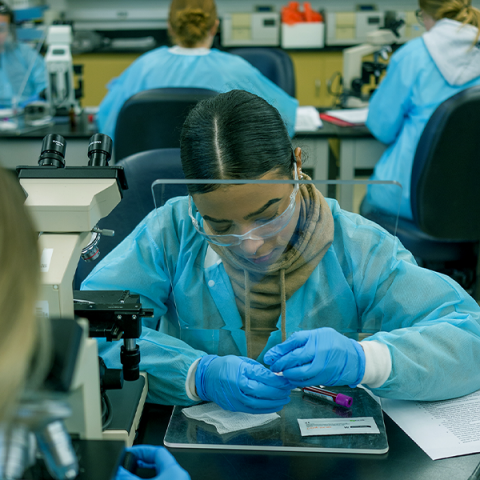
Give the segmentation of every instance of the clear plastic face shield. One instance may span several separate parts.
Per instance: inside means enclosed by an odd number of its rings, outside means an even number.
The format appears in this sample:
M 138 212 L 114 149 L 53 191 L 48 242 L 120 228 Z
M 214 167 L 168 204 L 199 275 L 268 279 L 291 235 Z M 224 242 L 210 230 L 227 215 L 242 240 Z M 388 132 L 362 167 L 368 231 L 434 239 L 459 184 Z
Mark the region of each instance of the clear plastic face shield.
M 47 28 L 43 33 L 39 30 L 32 29 L 28 30 L 17 30 L 10 20 L 10 16 L 0 10 L 0 110 L 2 118 L 0 125 L 0 131 L 20 129 L 24 124 L 22 115 L 25 105 L 41 100 L 38 95 L 46 86 L 46 72 L 43 58 L 40 52 L 45 40 Z
M 15 37 L 14 25 L 12 25 L 12 12 L 10 8 L 5 5 L 0 5 L 0 50 L 3 49 L 5 44 L 12 41 Z
M 188 196 L 189 208 L 189 215 L 197 232 L 205 238 L 209 243 L 224 247 L 233 247 L 242 245 L 242 243 L 248 240 L 259 241 L 264 241 L 280 233 L 290 222 L 298 205 L 296 199 L 299 188 L 298 183 L 293 186 L 292 192 L 289 197 L 288 206 L 282 211 L 278 213 L 278 209 L 271 209 L 273 214 L 259 215 L 252 224 L 253 228 L 242 234 L 233 233 L 235 226 L 228 222 L 222 227 L 216 219 L 206 220 L 202 218 L 199 222 L 197 218 L 199 215 L 194 203 L 191 195 Z M 299 180 L 296 165 L 295 166 L 295 180 Z
M 167 311 L 160 321 L 160 330 L 181 339 L 193 347 L 211 354 L 248 356 L 261 362 L 266 351 L 297 331 L 330 326 L 355 340 L 380 330 L 379 317 L 366 311 L 362 315 L 357 308 L 364 287 L 369 295 L 378 295 L 373 290 L 385 275 L 393 239 L 358 213 L 362 209 L 372 219 L 390 206 L 388 213 L 392 228 L 396 228 L 402 188 L 396 182 L 302 180 L 299 172 L 300 179 L 242 180 L 156 180 L 152 186 L 155 209 L 150 218 L 157 266 L 168 285 Z M 343 207 L 336 198 L 354 199 Z M 334 198 L 324 197 L 320 192 L 329 192 Z
M 6 42 L 9 35 L 11 31 L 11 27 L 9 22 L 4 20 L 0 11 L 0 45 L 3 46 Z

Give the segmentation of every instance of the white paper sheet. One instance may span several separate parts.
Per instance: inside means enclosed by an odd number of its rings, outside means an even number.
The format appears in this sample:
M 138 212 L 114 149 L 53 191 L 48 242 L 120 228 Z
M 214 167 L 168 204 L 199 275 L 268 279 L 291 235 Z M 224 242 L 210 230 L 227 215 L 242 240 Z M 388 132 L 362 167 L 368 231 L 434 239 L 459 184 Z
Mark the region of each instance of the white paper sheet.
M 480 390 L 469 395 L 456 399 L 433 402 L 420 402 L 396 400 L 381 398 L 382 409 L 411 437 L 428 456 L 434 460 L 468 454 L 480 452 Z
M 233 412 L 225 410 L 213 402 L 211 402 L 182 409 L 183 414 L 189 418 L 202 421 L 215 426 L 218 432 L 222 434 L 240 430 L 264 425 L 280 417 L 277 413 L 263 414 L 251 414 L 240 412 Z
M 359 125 L 363 125 L 366 123 L 368 115 L 368 107 L 364 108 L 342 109 L 326 111 L 325 113 L 340 120 L 354 124 Z
M 14 115 L 14 110 L 10 108 L 0 108 L 0 118 L 3 119 L 8 119 Z
M 296 114 L 295 131 L 296 132 L 314 131 L 321 127 L 322 127 L 322 122 L 319 116 L 319 113 L 315 107 L 311 106 L 302 106 L 297 108 Z

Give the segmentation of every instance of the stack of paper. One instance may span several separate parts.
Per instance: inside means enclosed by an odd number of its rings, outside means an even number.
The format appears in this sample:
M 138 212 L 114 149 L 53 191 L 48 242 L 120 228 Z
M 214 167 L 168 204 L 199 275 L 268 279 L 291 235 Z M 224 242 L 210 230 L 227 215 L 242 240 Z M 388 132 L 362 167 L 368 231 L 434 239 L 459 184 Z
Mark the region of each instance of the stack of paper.
M 311 106 L 302 106 L 297 108 L 295 128 L 295 132 L 303 132 L 314 131 L 322 127 L 322 122 L 320 119 L 319 113 L 315 107 Z
M 480 390 L 469 395 L 455 399 L 432 402 L 406 401 L 382 398 L 381 402 L 384 412 L 402 428 L 425 452 L 433 460 L 480 452 L 480 418 L 478 414 L 480 410 Z

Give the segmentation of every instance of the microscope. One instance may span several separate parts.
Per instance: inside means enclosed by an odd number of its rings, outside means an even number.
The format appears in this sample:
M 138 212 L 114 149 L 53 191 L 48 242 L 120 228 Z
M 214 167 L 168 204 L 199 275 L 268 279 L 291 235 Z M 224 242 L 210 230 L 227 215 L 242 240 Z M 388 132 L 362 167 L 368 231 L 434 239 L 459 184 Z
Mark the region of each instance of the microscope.
M 98 257 L 101 234 L 112 235 L 113 231 L 99 230 L 96 226 L 98 221 L 109 214 L 122 198 L 122 191 L 128 187 L 122 166 L 108 166 L 113 143 L 108 135 L 96 134 L 91 137 L 88 148 L 88 167 L 65 167 L 66 141 L 61 135 L 51 134 L 44 138 L 38 167 L 21 166 L 17 168 L 19 181 L 27 196 L 25 204 L 30 212 L 39 235 L 42 283 L 36 314 L 56 320 L 53 334 L 57 336 L 57 344 L 63 344 L 63 351 L 56 363 L 68 368 L 53 390 L 59 391 L 71 414 L 61 413 L 57 419 L 63 422 L 70 438 L 89 441 L 108 440 L 121 440 L 124 446 L 132 446 L 147 394 L 147 378 L 139 372 L 140 352 L 136 340 L 141 334 L 143 317 L 153 316 L 153 310 L 142 308 L 139 295 L 126 291 L 74 291 L 72 287 L 75 270 L 80 258 L 90 261 Z M 98 355 L 97 343 L 94 337 L 102 337 L 109 341 L 124 341 L 119 354 L 124 369 L 108 369 Z M 64 330 L 68 322 L 74 322 L 76 334 L 72 337 Z M 76 478 L 65 476 L 57 476 L 53 478 Z M 51 415 L 55 409 L 48 407 Z
M 72 39 L 72 29 L 70 25 L 53 25 L 49 27 L 46 41 L 48 48 L 45 56 L 45 60 L 47 72 L 47 100 L 50 105 L 53 116 L 58 115 L 68 115 L 72 109 L 77 116 L 80 112 L 80 106 L 77 98 L 81 97 L 81 85 L 78 92 L 74 87 L 74 67 L 72 61 L 71 49 Z
M 343 52 L 343 77 L 342 82 L 343 86 L 342 105 L 343 108 L 360 108 L 367 107 L 369 98 L 372 92 L 365 95 L 362 90 L 363 85 L 369 85 L 373 75 L 376 87 L 379 83 L 383 71 L 387 68 L 388 55 L 392 50 L 391 46 L 399 35 L 397 30 L 400 24 L 393 29 L 389 28 L 385 29 L 381 29 L 371 32 L 367 35 L 368 43 L 345 49 Z M 373 54 L 374 58 L 373 62 L 363 61 L 364 57 Z M 383 62 L 379 61 L 383 58 Z

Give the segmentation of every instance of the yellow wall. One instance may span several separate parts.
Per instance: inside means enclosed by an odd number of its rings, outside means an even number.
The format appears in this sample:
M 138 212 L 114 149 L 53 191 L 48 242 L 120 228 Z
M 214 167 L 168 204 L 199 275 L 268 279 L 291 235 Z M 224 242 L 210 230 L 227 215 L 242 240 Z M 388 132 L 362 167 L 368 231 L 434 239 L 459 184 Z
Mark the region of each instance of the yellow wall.
M 108 91 L 106 86 L 111 79 L 118 76 L 137 58 L 142 54 L 125 54 L 91 53 L 88 54 L 80 54 L 73 57 L 73 64 L 82 64 L 84 67 L 83 71 L 84 83 L 84 96 L 81 102 L 83 106 L 98 106 Z

